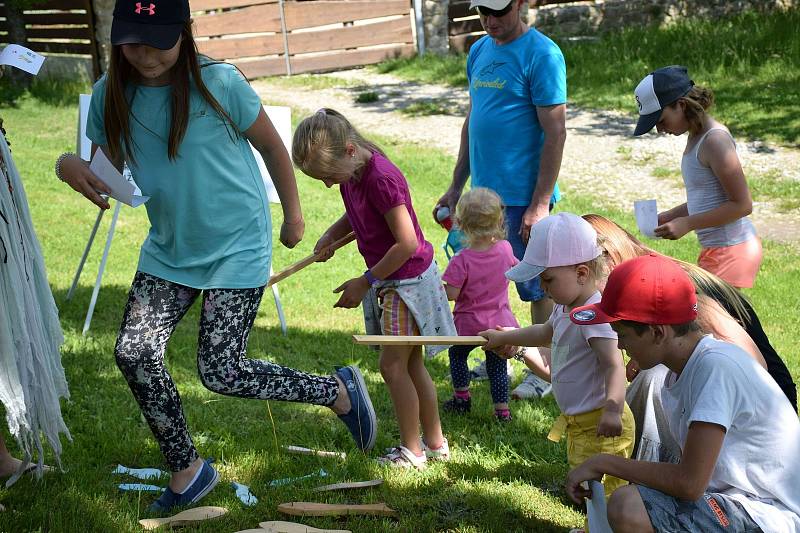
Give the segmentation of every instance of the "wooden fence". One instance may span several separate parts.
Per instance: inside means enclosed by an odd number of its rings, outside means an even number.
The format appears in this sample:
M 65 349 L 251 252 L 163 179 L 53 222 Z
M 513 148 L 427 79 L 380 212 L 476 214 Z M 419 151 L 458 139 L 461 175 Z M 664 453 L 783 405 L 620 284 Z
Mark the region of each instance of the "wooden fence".
M 379 62 L 387 58 L 412 55 L 415 50 L 409 0 L 324 0 L 279 2 L 275 0 L 190 0 L 200 50 L 209 56 L 234 62 L 249 78 L 261 76 L 293 74 L 312 71 L 330 70 Z
M 27 46 L 34 51 L 57 55 L 76 55 L 91 58 L 92 67 L 97 77 L 100 71 L 95 41 L 94 18 L 90 0 L 50 0 L 45 2 L 35 4 L 32 8 L 24 10 L 23 15 L 28 41 Z M 4 1 L 0 5 L 0 42 L 4 47 L 8 42 L 8 30 L 6 5 Z
M 485 34 L 476 11 L 469 9 L 470 0 L 450 0 L 448 17 L 449 21 L 448 32 L 450 49 L 456 51 L 463 52 L 467 52 L 473 43 Z M 575 0 L 529 0 L 529 7 L 532 9 L 543 5 L 568 3 Z

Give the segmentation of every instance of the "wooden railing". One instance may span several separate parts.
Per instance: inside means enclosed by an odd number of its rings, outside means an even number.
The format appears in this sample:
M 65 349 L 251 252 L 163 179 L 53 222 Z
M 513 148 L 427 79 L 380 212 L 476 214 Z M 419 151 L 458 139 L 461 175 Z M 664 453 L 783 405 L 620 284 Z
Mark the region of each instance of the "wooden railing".
M 215 58 L 233 62 L 250 78 L 268 75 L 279 75 L 336 69 L 379 62 L 388 58 L 413 54 L 415 48 L 411 26 L 410 5 L 409 0 L 324 0 L 279 2 L 275 0 L 190 0 L 195 26 L 195 32 L 201 52 Z

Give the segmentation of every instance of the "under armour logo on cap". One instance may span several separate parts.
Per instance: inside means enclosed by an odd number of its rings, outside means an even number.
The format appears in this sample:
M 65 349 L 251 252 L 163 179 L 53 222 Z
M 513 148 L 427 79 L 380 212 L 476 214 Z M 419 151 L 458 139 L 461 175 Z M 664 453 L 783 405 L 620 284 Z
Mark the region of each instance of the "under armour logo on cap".
M 135 13 L 141 15 L 142 11 L 146 11 L 148 15 L 152 16 L 155 15 L 155 11 L 156 5 L 152 3 L 149 4 L 149 7 L 143 7 L 140 1 L 136 3 Z

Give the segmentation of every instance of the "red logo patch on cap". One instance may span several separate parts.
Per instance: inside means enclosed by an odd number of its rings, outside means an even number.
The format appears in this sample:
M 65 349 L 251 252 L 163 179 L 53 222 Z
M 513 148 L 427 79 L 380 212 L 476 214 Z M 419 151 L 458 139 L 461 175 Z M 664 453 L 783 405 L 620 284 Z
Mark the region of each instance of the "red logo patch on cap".
M 150 2 L 149 7 L 143 7 L 140 1 L 136 3 L 135 13 L 140 14 L 144 11 L 146 11 L 148 15 L 152 16 L 155 15 L 155 11 L 156 5 Z

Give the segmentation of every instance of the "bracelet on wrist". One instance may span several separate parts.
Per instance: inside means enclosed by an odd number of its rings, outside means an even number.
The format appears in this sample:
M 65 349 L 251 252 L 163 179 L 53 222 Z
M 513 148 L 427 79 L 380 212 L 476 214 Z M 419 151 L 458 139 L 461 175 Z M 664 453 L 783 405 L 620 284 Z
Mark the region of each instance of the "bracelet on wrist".
M 526 361 L 525 360 L 524 356 L 526 352 L 525 347 L 520 347 L 517 351 L 513 356 L 513 359 L 524 363 Z
M 64 182 L 66 181 L 62 174 L 61 170 L 61 166 L 64 161 L 69 157 L 76 156 L 75 152 L 65 152 L 60 155 L 56 161 L 54 170 L 57 177 L 60 181 Z
M 373 286 L 380 281 L 381 281 L 372 274 L 371 269 L 370 271 L 369 269 L 364 272 L 364 276 L 367 280 L 370 286 Z

